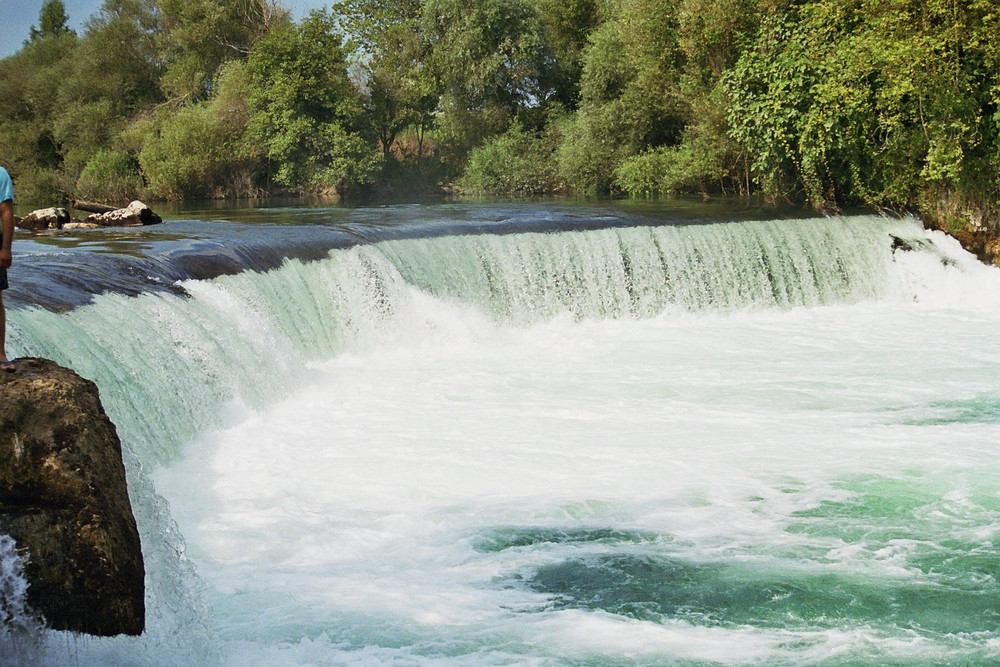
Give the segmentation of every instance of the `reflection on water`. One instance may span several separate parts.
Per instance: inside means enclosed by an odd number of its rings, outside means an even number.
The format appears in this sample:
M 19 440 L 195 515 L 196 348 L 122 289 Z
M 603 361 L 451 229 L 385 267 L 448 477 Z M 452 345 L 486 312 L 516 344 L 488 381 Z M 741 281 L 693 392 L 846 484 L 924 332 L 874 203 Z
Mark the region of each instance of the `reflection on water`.
M 159 244 L 187 240 L 185 236 L 174 233 L 150 233 L 146 227 L 131 227 L 127 228 L 108 228 L 97 230 L 45 230 L 34 232 L 20 232 L 20 236 L 26 236 L 25 245 L 30 249 L 32 244 L 64 250 L 82 249 L 90 252 L 126 255 L 136 257 L 143 257 L 155 250 Z

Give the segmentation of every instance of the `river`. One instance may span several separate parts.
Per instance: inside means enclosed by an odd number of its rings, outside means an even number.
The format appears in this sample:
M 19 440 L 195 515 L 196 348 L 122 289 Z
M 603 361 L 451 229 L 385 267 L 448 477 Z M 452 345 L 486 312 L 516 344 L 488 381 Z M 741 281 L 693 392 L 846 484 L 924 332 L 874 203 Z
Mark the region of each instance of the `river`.
M 17 238 L 8 299 L 11 354 L 50 357 L 95 381 L 123 441 L 129 484 L 146 558 L 148 630 L 141 638 L 98 639 L 45 632 L 31 651 L 33 665 L 200 665 L 599 666 L 610 665 L 982 665 L 1000 662 L 1000 466 L 1000 275 L 917 221 L 865 215 L 819 218 L 772 210 L 683 202 L 531 202 L 187 210 L 152 228 L 23 234 Z

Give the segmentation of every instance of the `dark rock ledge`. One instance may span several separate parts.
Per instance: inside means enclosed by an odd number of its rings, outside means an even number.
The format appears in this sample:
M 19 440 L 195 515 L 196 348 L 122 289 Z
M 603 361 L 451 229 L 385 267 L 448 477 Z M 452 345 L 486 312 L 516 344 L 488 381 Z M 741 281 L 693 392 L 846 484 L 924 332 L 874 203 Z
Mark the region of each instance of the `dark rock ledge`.
M 975 255 L 984 263 L 1000 267 L 1000 233 L 990 229 L 967 229 L 956 231 L 944 229 L 943 231 L 955 237 L 964 249 Z
M 18 359 L 16 373 L 0 372 L 0 534 L 10 534 L 27 557 L 25 576 L 28 582 L 27 603 L 33 611 L 44 616 L 47 627 L 103 636 L 122 634 L 137 635 L 144 631 L 144 567 L 138 533 L 128 497 L 120 442 L 115 428 L 102 407 L 96 385 L 47 359 Z
M 957 239 L 963 248 L 987 264 L 1000 267 L 1000 211 L 994 210 L 986 211 L 961 205 L 944 196 L 935 210 L 921 212 L 920 218 L 925 228 L 941 231 Z

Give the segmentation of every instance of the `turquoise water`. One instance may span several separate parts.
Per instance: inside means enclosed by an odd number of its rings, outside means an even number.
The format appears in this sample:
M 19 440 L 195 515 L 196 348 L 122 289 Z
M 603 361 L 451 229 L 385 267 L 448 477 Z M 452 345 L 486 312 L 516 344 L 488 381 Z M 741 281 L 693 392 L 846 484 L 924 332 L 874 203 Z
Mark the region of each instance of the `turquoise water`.
M 35 663 L 104 665 L 989 665 L 999 661 L 1000 476 L 995 461 L 1000 434 L 1000 275 L 913 221 L 865 217 L 675 225 L 587 208 L 595 227 L 566 222 L 580 211 L 536 206 L 512 211 L 457 235 L 444 235 L 430 222 L 455 215 L 439 206 L 407 211 L 416 219 L 357 245 L 331 246 L 322 259 L 294 258 L 265 269 L 191 280 L 130 296 L 108 292 L 69 309 L 20 307 L 11 314 L 13 348 L 62 360 L 95 380 L 126 444 L 130 486 L 147 557 L 150 627 L 142 638 L 99 640 L 44 634 Z M 317 238 L 351 226 L 353 218 L 339 210 Z M 907 239 L 913 251 L 893 250 L 893 237 Z M 208 239 L 208 223 L 183 222 Z

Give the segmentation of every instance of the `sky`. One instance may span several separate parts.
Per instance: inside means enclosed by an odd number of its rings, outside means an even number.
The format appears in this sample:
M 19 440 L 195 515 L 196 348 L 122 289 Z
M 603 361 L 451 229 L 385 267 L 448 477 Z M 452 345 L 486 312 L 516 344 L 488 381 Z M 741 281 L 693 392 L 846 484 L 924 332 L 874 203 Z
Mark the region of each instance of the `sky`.
M 29 36 L 31 25 L 39 25 L 39 16 L 43 0 L 0 0 L 0 58 L 11 55 L 20 49 Z M 103 0 L 62 0 L 69 18 L 69 26 L 82 35 L 84 22 L 99 10 Z M 324 7 L 330 5 L 330 0 L 283 0 L 282 4 L 290 10 L 297 20 L 313 9 Z

